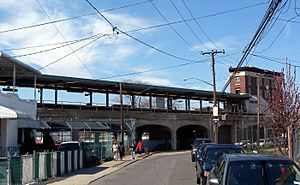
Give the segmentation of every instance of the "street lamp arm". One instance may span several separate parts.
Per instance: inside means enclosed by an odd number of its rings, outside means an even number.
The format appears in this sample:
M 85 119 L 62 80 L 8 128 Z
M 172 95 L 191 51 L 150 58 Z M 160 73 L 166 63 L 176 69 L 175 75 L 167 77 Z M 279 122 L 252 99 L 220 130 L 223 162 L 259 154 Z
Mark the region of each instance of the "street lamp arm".
M 182 79 L 185 81 L 192 80 L 196 80 L 202 82 L 211 86 L 212 86 L 214 85 L 210 83 L 201 79 L 192 77 L 190 78 L 186 78 Z

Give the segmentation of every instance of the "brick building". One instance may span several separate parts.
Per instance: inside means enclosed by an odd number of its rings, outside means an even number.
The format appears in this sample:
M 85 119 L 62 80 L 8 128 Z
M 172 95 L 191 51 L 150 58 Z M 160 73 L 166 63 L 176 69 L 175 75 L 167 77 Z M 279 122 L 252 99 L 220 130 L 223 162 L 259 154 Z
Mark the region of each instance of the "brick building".
M 247 94 L 245 93 L 255 96 L 257 96 L 258 88 L 257 84 L 259 84 L 259 96 L 265 99 L 266 99 L 269 90 L 274 84 L 274 76 L 278 76 L 281 74 L 278 72 L 260 69 L 255 67 L 241 67 L 237 69 L 235 68 L 229 68 L 230 76 L 232 76 L 234 71 L 236 71 L 234 78 L 231 80 L 230 87 L 230 91 L 231 93 L 242 94 Z

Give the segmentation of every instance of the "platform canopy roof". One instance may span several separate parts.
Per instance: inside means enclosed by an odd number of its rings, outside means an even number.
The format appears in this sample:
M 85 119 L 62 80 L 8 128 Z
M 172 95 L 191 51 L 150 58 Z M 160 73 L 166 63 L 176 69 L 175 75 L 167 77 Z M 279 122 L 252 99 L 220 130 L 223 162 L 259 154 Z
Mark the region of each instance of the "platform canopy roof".
M 0 65 L 1 69 L 0 76 L 0 85 L 5 86 L 9 86 L 13 85 L 13 73 L 11 72 L 14 66 L 16 66 L 16 87 L 26 87 L 33 88 L 35 84 L 37 88 L 50 89 L 65 90 L 70 92 L 74 92 L 83 93 L 83 92 L 119 94 L 120 92 L 120 84 L 122 87 L 122 91 L 124 95 L 150 96 L 149 95 L 156 97 L 170 97 L 174 99 L 187 98 L 198 100 L 201 99 L 206 100 L 210 100 L 214 97 L 212 91 L 198 90 L 183 88 L 172 87 L 164 86 L 160 86 L 144 84 L 140 84 L 121 82 L 101 80 L 78 78 L 64 76 L 46 75 L 42 74 L 38 71 L 31 67 L 1 52 L 0 59 Z M 247 99 L 250 97 L 247 95 L 243 95 L 228 93 L 223 93 L 217 92 L 217 96 L 221 100 L 232 100 L 230 101 L 238 100 Z M 34 82 L 35 82 L 34 78 L 36 78 L 36 84 Z

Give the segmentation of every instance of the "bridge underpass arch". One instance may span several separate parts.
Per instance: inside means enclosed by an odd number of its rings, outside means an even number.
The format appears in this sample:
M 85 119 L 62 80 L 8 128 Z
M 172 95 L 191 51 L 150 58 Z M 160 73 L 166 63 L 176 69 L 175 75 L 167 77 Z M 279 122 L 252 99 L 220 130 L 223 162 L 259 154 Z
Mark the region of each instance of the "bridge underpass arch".
M 160 151 L 171 150 L 171 131 L 168 127 L 160 125 L 144 125 L 136 128 L 137 139 L 143 141 L 143 147 L 148 147 L 150 151 Z M 142 135 L 146 136 L 145 135 L 145 133 L 149 135 L 149 139 L 146 139 L 142 140 Z
M 209 136 L 208 129 L 203 126 L 199 125 L 185 125 L 187 126 L 183 126 L 177 129 L 176 133 L 177 137 L 177 150 L 186 150 L 191 148 L 191 144 L 192 144 L 195 138 L 208 138 Z

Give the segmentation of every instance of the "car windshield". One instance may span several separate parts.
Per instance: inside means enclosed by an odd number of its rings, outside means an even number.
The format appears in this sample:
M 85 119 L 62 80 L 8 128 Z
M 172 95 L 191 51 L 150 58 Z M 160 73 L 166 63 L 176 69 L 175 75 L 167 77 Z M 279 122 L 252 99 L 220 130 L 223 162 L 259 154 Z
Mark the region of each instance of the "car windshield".
M 217 162 L 215 161 L 219 159 L 217 158 L 219 158 L 224 154 L 240 153 L 244 153 L 243 152 L 241 148 L 210 148 L 209 150 L 208 148 L 206 154 L 205 159 L 206 161 L 212 163 Z
M 230 162 L 227 175 L 227 184 L 232 185 L 236 185 L 240 184 L 247 185 L 262 185 L 266 184 L 277 185 L 289 185 L 300 184 L 300 173 L 296 166 L 292 163 L 288 161 L 270 161 L 266 162 L 258 161 L 240 161 L 236 162 Z M 256 178 L 250 178 L 248 177 L 255 177 Z

